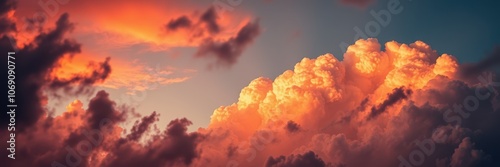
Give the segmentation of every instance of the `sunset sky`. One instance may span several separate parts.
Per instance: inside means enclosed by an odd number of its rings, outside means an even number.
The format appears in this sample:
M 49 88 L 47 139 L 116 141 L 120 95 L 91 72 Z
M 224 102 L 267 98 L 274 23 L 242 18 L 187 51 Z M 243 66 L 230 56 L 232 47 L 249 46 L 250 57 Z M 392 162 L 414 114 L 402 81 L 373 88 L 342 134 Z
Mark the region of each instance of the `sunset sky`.
M 16 87 L 18 102 L 16 121 L 16 160 L 2 159 L 9 166 L 60 166 L 72 166 L 67 161 L 68 147 L 78 150 L 87 130 L 99 129 L 99 120 L 111 119 L 111 130 L 75 166 L 233 166 L 350 166 L 400 166 L 405 163 L 400 157 L 408 160 L 408 166 L 496 166 L 500 164 L 499 124 L 498 69 L 500 53 L 500 2 L 492 1 L 370 0 L 287 1 L 271 0 L 211 0 L 203 1 L 147 0 L 143 1 L 127 0 L 50 0 L 28 1 L 0 0 L 0 54 L 16 51 Z M 441 135 L 438 131 L 449 135 L 445 141 L 431 141 L 435 148 L 423 163 L 412 161 L 412 151 L 420 147 L 414 141 L 430 141 Z M 470 117 L 456 111 L 453 116 L 462 116 L 459 122 L 446 112 L 458 103 L 467 108 L 471 95 L 480 100 Z M 9 141 L 6 129 L 2 129 L 1 140 Z M 9 120 L 4 113 L 1 124 L 7 126 Z M 488 97 L 482 98 L 476 92 L 489 92 Z M 261 141 L 271 134 L 271 141 Z
M 346 4 L 334 0 L 311 3 L 302 1 L 245 1 L 223 16 L 235 19 L 228 22 L 227 35 L 235 35 L 239 27 L 249 21 L 258 19 L 262 31 L 237 59 L 237 62 L 229 65 L 213 65 L 217 61 L 212 58 L 197 59 L 193 56 L 197 50 L 197 44 L 183 44 L 186 40 L 181 36 L 161 41 L 165 25 L 170 21 L 184 15 L 205 12 L 213 2 L 209 1 L 149 1 L 145 3 L 116 1 L 98 2 L 73 1 L 65 5 L 61 5 L 57 16 L 67 11 L 72 21 L 77 24 L 74 33 L 68 34 L 82 44 L 82 53 L 76 55 L 71 64 L 87 65 L 78 61 L 102 60 L 106 57 L 112 57 L 111 63 L 117 66 L 108 81 L 103 87 L 119 102 L 135 101 L 137 111 L 151 112 L 156 111 L 163 113 L 162 119 L 169 120 L 180 117 L 187 117 L 193 120 L 193 127 L 204 127 L 208 125 L 210 116 L 215 108 L 233 103 L 244 86 L 257 77 L 275 78 L 284 71 L 290 69 L 304 57 L 314 58 L 321 54 L 330 53 L 342 60 L 342 52 L 339 46 L 342 42 L 352 44 L 356 33 L 353 29 L 356 26 L 363 30 L 366 23 L 376 19 L 368 12 L 386 9 L 388 1 L 378 1 L 364 7 Z M 401 1 L 402 13 L 392 16 L 388 26 L 381 29 L 380 34 L 374 37 L 381 42 L 395 41 L 409 43 L 419 40 L 424 41 L 440 53 L 453 54 L 461 62 L 476 62 L 485 57 L 500 40 L 495 36 L 500 36 L 498 18 L 497 3 L 469 1 L 467 5 L 445 2 L 419 1 Z M 18 7 L 18 17 L 29 17 L 44 9 L 35 3 L 20 1 Z M 64 107 L 73 100 L 65 98 L 65 101 L 53 101 L 55 107 Z M 133 97 L 126 94 L 137 90 L 140 97 Z M 162 77 L 165 82 L 158 82 L 152 78 Z M 59 17 L 50 17 L 49 21 L 54 21 Z M 161 74 L 162 70 L 173 74 Z M 144 77 L 152 79 L 148 82 Z M 53 26 L 47 22 L 46 26 Z M 145 38 L 138 35 L 145 34 Z

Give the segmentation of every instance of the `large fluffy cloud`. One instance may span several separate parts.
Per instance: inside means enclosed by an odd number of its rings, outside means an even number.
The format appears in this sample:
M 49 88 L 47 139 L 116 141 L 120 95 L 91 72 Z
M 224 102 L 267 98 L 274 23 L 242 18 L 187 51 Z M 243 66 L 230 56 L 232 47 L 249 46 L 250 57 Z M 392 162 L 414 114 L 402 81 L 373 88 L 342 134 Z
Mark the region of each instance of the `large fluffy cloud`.
M 255 166 L 262 165 L 270 157 L 276 157 L 294 154 L 300 155 L 312 150 L 324 163 L 336 166 L 410 166 L 449 166 L 494 166 L 499 164 L 497 154 L 500 150 L 493 141 L 499 139 L 499 133 L 494 130 L 498 123 L 494 119 L 499 119 L 498 108 L 498 86 L 496 74 L 482 69 L 474 71 L 475 77 L 463 77 L 462 70 L 468 66 L 460 65 L 453 56 L 446 54 L 439 54 L 428 45 L 421 41 L 410 44 L 403 44 L 392 41 L 385 44 L 384 51 L 376 38 L 358 41 L 347 49 L 342 62 L 329 53 L 313 59 L 305 58 L 295 66 L 294 71 L 287 71 L 273 80 L 262 78 L 256 79 L 243 89 L 237 102 L 229 106 L 225 106 L 215 109 L 210 126 L 206 130 L 212 135 L 200 144 L 206 148 L 217 146 L 236 147 L 236 153 L 231 156 L 224 156 L 225 149 L 205 151 L 201 158 L 202 162 L 210 162 L 216 165 L 226 165 Z M 285 157 L 277 159 L 273 158 L 268 163 L 288 163 Z

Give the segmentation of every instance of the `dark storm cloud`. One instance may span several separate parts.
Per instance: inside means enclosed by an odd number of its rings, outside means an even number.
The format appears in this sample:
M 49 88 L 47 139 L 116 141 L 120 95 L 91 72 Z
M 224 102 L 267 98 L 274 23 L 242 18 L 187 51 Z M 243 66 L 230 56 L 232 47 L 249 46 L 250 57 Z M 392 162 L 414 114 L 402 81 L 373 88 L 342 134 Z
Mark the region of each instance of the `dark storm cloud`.
M 296 132 L 300 130 L 300 125 L 291 120 L 290 121 L 289 120 L 285 126 L 285 128 L 289 133 L 293 133 Z
M 81 90 L 107 78 L 111 70 L 109 63 L 109 59 L 95 67 L 89 67 L 93 72 L 87 75 L 79 75 L 71 76 L 71 80 L 65 81 L 52 78 L 48 75 L 58 66 L 58 62 L 65 56 L 70 56 L 81 52 L 81 45 L 73 40 L 65 38 L 66 34 L 72 31 L 74 25 L 70 23 L 68 14 L 64 14 L 57 20 L 54 29 L 46 31 L 40 31 L 34 38 L 32 42 L 25 45 L 17 50 L 14 56 L 16 65 L 15 71 L 16 93 L 15 104 L 17 104 L 15 119 L 16 121 L 16 143 L 23 143 L 16 146 L 16 161 L 12 161 L 2 160 L 6 166 L 50 166 L 56 160 L 64 160 L 67 152 L 64 146 L 69 146 L 68 148 L 73 149 L 78 142 L 83 140 L 84 136 L 79 128 L 63 127 L 67 129 L 63 131 L 56 131 L 51 129 L 61 129 L 66 123 L 56 122 L 54 117 L 50 117 L 48 112 L 45 106 L 48 100 L 45 94 L 46 88 L 56 89 L 68 89 L 72 87 L 76 89 Z M 7 37 L 8 32 L 15 31 L 15 23 L 6 17 L 6 13 L 14 9 L 15 1 L 8 1 L 2 0 L 0 3 L 0 52 L 5 53 L 15 51 L 13 47 L 16 43 L 16 39 Z M 76 111 L 71 113 L 66 113 L 61 116 L 67 119 L 83 119 L 84 115 Z M 7 141 L 8 139 L 8 134 L 5 129 L 1 129 L 1 139 Z M 7 117 L 1 117 L 0 123 L 7 125 L 9 121 Z M 66 139 L 58 138 L 68 134 L 70 131 L 74 131 Z M 2 73 L 1 76 L 7 79 L 7 73 Z M 7 64 L 7 59 L 2 59 L 3 64 Z M 6 143 L 4 141 L 2 147 L 7 148 Z M 9 25 L 6 29 L 3 25 Z M 1 103 L 5 104 L 6 100 Z
M 62 133 L 69 133 L 69 135 L 61 145 L 64 146 L 64 154 L 53 157 L 47 157 L 46 159 L 49 163 L 52 159 L 51 165 L 54 166 L 54 164 L 63 162 L 71 166 L 71 162 L 80 166 L 95 166 L 95 164 L 90 164 L 86 161 L 87 157 L 96 158 L 98 151 L 103 147 L 108 145 L 103 142 L 111 140 L 113 130 L 117 127 L 117 124 L 125 120 L 124 115 L 125 111 L 118 111 L 116 108 L 116 103 L 109 98 L 109 94 L 104 91 L 99 91 L 90 101 L 87 110 L 83 114 L 82 118 L 84 122 L 77 130 L 64 132 Z M 74 160 L 68 160 L 68 156 L 73 156 Z
M 115 102 L 110 99 L 108 93 L 100 90 L 91 100 L 87 110 L 76 110 L 64 113 L 59 117 L 54 118 L 50 117 L 44 118 L 37 123 L 37 128 L 16 135 L 18 143 L 24 143 L 16 148 L 17 161 L 6 161 L 8 166 L 25 166 L 40 167 L 51 166 L 55 167 L 74 166 L 89 167 L 94 166 L 111 167 L 134 166 L 165 166 L 190 165 L 199 155 L 198 143 L 202 141 L 204 137 L 197 132 L 187 133 L 187 126 L 192 125 L 191 121 L 184 118 L 171 121 L 163 132 L 154 134 L 152 138 L 146 140 L 146 145 L 138 141 L 155 121 L 157 121 L 159 116 L 156 112 L 144 117 L 133 126 L 130 133 L 125 137 L 121 137 L 119 123 L 123 123 L 125 111 L 118 111 Z M 103 159 L 103 161 L 88 161 L 88 159 Z M 101 150 L 108 153 L 104 158 L 101 154 Z M 82 121 L 82 124 L 75 123 Z
M 47 76 L 53 69 L 57 67 L 58 61 L 65 56 L 75 54 L 81 51 L 81 46 L 76 41 L 64 38 L 65 34 L 69 33 L 75 26 L 69 22 L 69 14 L 63 14 L 57 21 L 54 29 L 46 32 L 41 32 L 35 37 L 33 42 L 26 45 L 16 53 L 16 80 L 16 84 L 17 104 L 24 104 L 19 106 L 18 110 L 23 111 L 16 114 L 16 119 L 24 124 L 18 125 L 18 131 L 22 131 L 27 127 L 32 125 L 42 116 L 46 113 L 42 105 L 46 99 L 45 95 L 42 91 L 46 86 L 51 85 L 54 89 L 63 88 L 68 89 L 73 87 L 69 83 L 82 83 L 79 87 L 74 88 L 83 89 L 96 82 L 104 80 L 110 72 L 110 68 L 106 61 L 102 65 L 102 70 L 98 69 L 88 76 L 76 76 L 72 81 L 65 83 Z M 5 53 L 9 51 L 14 51 L 11 44 L 16 40 L 10 41 L 3 32 L 2 37 L 2 45 L 0 50 Z M 2 117 L 1 123 L 7 123 L 6 117 Z M 6 10 L 2 8 L 2 11 L 6 12 Z M 1 74 L 7 78 L 5 74 Z M 6 3 L 4 0 L 2 3 Z M 1 60 L 6 61 L 7 59 Z
M 113 101 L 109 98 L 109 94 L 106 92 L 101 90 L 97 93 L 95 97 L 90 100 L 89 105 L 87 111 L 89 115 L 89 117 L 87 121 L 88 122 L 91 129 L 99 129 L 101 125 L 101 120 L 106 119 L 112 122 L 120 122 L 124 120 L 124 114 L 117 111 L 116 111 L 114 106 L 116 105 L 114 101 Z
M 166 26 L 167 29 L 170 30 L 176 30 L 180 28 L 187 28 L 191 27 L 192 23 L 190 19 L 186 16 L 182 16 L 178 18 L 170 21 Z
M 211 34 L 215 34 L 220 32 L 220 27 L 217 22 L 218 17 L 216 11 L 214 7 L 211 7 L 201 15 L 200 20 L 201 22 L 205 23 L 208 29 Z
M 408 98 L 409 94 L 410 96 L 412 92 L 410 89 L 405 90 L 403 87 L 398 88 L 394 89 L 392 93 L 387 95 L 387 99 L 381 104 L 377 106 L 374 106 L 371 108 L 370 117 L 367 118 L 369 119 L 373 118 L 384 112 L 389 107 L 404 99 Z
M 179 17 L 175 19 L 170 20 L 166 25 L 165 28 L 168 30 L 173 31 L 177 30 L 181 28 L 187 28 L 194 32 L 203 33 L 207 32 L 213 35 L 218 34 L 221 30 L 221 26 L 218 24 L 217 19 L 218 21 L 218 16 L 216 11 L 214 7 L 210 7 L 197 18 L 189 18 L 188 16 L 184 15 Z
M 159 114 L 158 114 L 155 112 L 154 112 L 150 115 L 142 118 L 140 122 L 138 121 L 137 120 L 131 130 L 131 132 L 128 136 L 127 134 L 127 139 L 136 141 L 141 138 L 146 131 L 149 130 L 151 125 L 155 122 L 159 120 Z
M 231 65 L 236 63 L 237 59 L 242 53 L 245 48 L 259 35 L 261 30 L 257 21 L 252 23 L 247 23 L 244 27 L 240 29 L 236 36 L 229 39 L 227 41 L 221 42 L 210 40 L 206 40 L 198 49 L 196 56 L 203 57 L 213 55 L 217 58 L 217 64 Z
M 268 159 L 266 163 L 265 162 L 265 167 L 317 167 L 325 167 L 326 165 L 324 161 L 320 158 L 314 152 L 310 151 L 304 154 L 299 154 L 295 155 L 293 154 L 287 157 L 283 156 L 280 156 L 276 158 L 270 157 Z
M 199 155 L 197 148 L 198 143 L 204 138 L 200 134 L 195 132 L 191 133 L 187 133 L 187 126 L 193 124 L 188 120 L 184 118 L 182 119 L 176 119 L 170 122 L 165 132 L 154 137 L 152 139 L 146 146 L 142 147 L 135 142 L 128 141 L 122 144 L 117 144 L 112 150 L 108 150 L 112 153 L 109 156 L 113 158 L 103 166 L 110 167 L 135 166 L 171 166 L 178 164 L 190 165 Z
M 116 139 L 116 134 L 110 133 L 117 129 L 117 124 L 124 119 L 119 118 L 124 112 L 119 112 L 115 107 L 115 103 L 108 98 L 108 93 L 101 91 L 92 98 L 87 111 L 82 108 L 76 108 L 68 112 L 64 112 L 60 117 L 43 117 L 32 127 L 23 132 L 17 132 L 16 137 L 17 143 L 23 143 L 16 146 L 16 161 L 6 161 L 8 166 L 25 166 L 40 167 L 53 166 L 57 167 L 70 166 L 97 166 L 94 164 L 89 164 L 88 157 L 96 158 L 98 152 L 105 147 L 109 147 L 109 143 L 119 143 L 112 141 Z
M 25 128 L 34 124 L 45 112 L 41 104 L 44 99 L 41 91 L 46 82 L 46 76 L 54 66 L 59 59 L 66 54 L 72 54 L 80 52 L 80 45 L 73 41 L 62 39 L 63 35 L 71 29 L 72 25 L 67 22 L 67 15 L 63 15 L 57 22 L 55 29 L 47 33 L 39 34 L 35 39 L 35 41 L 16 53 L 16 86 L 17 94 L 16 103 L 21 104 L 18 109 L 25 112 L 20 112 L 16 115 L 16 119 L 20 122 L 24 122 L 18 127 L 21 132 Z M 9 39 L 3 34 L 1 50 L 3 54 L 9 51 L 14 51 Z M 2 117 L 1 124 L 7 124 L 8 120 L 4 119 L 7 117 Z M 6 64 L 7 59 L 1 59 Z M 7 78 L 6 73 L 1 76 Z

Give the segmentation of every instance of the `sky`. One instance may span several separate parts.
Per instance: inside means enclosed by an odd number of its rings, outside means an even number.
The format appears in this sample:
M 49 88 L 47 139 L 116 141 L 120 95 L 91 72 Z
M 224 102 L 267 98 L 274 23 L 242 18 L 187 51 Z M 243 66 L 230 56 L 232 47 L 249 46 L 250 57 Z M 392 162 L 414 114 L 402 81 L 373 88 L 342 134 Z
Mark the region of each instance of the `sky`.
M 0 29 L 2 54 L 13 51 L 21 58 L 16 59 L 18 102 L 16 160 L 9 160 L 7 166 L 270 166 L 364 166 L 371 163 L 380 166 L 493 166 L 500 165 L 500 146 L 492 141 L 500 138 L 496 128 L 499 104 L 497 79 L 500 36 L 500 2 L 493 1 L 369 0 L 286 1 L 272 0 L 216 0 L 200 1 L 148 0 L 139 2 L 130 0 L 112 1 L 54 0 L 26 1 L 0 0 Z M 110 119 L 109 132 L 100 137 L 84 156 L 80 150 L 88 130 L 100 129 L 98 121 Z M 421 143 L 433 149 L 429 154 L 422 148 L 424 162 L 414 158 Z M 477 115 L 455 111 L 451 116 L 447 111 L 458 104 Z M 444 133 L 450 135 L 444 140 L 435 140 Z M 6 116 L 1 122 L 6 125 L 10 120 Z M 466 108 L 472 102 L 480 107 Z M 477 96 L 488 90 L 488 97 Z M 74 155 L 81 160 L 68 158 Z
M 345 5 L 336 0 L 315 2 L 293 1 L 282 2 L 278 1 L 243 1 L 227 15 L 247 15 L 253 19 L 258 19 L 263 31 L 255 40 L 238 58 L 238 62 L 229 66 L 216 67 L 209 71 L 209 65 L 214 62 L 209 59 L 197 59 L 193 58 L 196 47 L 176 47 L 163 50 L 149 51 L 148 45 L 140 42 L 124 46 L 114 47 L 100 45 L 94 41 L 102 36 L 86 34 L 73 34 L 76 40 L 81 41 L 88 50 L 92 50 L 91 55 L 97 57 L 110 57 L 115 61 L 129 62 L 131 60 L 150 68 L 179 68 L 179 70 L 192 70 L 193 72 L 166 77 L 170 79 L 189 77 L 182 84 L 174 83 L 160 84 L 139 94 L 142 98 L 135 103 L 138 111 L 157 111 L 163 113 L 162 118 L 168 120 L 180 117 L 190 117 L 194 123 L 193 128 L 208 126 L 210 116 L 215 108 L 233 103 L 238 97 L 240 90 L 256 77 L 275 78 L 284 71 L 290 69 L 304 57 L 314 58 L 322 54 L 331 53 L 341 60 L 343 52 L 339 46 L 342 42 L 353 44 L 356 33 L 353 29 L 357 27 L 364 30 L 367 23 L 376 19 L 369 12 L 387 10 L 387 1 L 372 2 L 365 6 Z M 456 56 L 460 62 L 477 62 L 491 52 L 493 47 L 500 42 L 495 36 L 500 36 L 499 31 L 498 14 L 496 2 L 467 2 L 467 5 L 447 2 L 419 1 L 401 1 L 401 6 L 402 12 L 392 16 L 387 26 L 380 28 L 380 33 L 375 38 L 382 42 L 394 41 L 409 43 L 419 40 L 424 41 L 441 53 L 447 53 Z M 120 87 L 116 89 L 104 89 L 113 92 L 113 97 L 126 99 L 122 102 L 137 101 L 127 94 L 131 88 Z M 208 8 L 212 2 L 188 1 L 190 5 Z M 66 100 L 53 107 L 63 108 L 70 101 Z M 61 5 L 60 12 L 70 11 Z M 163 4 L 166 10 L 170 9 L 167 4 Z M 165 23 L 170 18 L 164 17 Z M 72 8 L 69 3 L 67 8 Z M 199 83 L 205 83 L 201 87 Z

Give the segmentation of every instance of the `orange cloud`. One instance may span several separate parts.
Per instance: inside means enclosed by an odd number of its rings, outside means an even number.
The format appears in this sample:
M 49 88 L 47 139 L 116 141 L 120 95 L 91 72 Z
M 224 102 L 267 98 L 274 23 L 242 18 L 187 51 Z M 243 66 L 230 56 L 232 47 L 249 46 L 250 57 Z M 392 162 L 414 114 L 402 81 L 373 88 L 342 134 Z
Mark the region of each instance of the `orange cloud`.
M 126 45 L 142 43 L 150 44 L 152 49 L 167 49 L 171 47 L 192 47 L 200 45 L 205 38 L 209 38 L 217 41 L 226 40 L 233 36 L 235 36 L 239 29 L 250 20 L 250 16 L 241 12 L 234 11 L 230 13 L 217 12 L 217 25 L 220 26 L 220 33 L 214 34 L 205 33 L 204 30 L 209 28 L 198 20 L 208 8 L 192 2 L 182 2 L 169 0 L 165 1 L 156 1 L 152 0 L 142 1 L 124 0 L 126 1 L 109 1 L 103 2 L 95 1 L 70 1 L 65 4 L 58 4 L 58 10 L 50 8 L 49 12 L 45 13 L 48 22 L 53 21 L 55 17 L 51 17 L 48 13 L 56 13 L 61 14 L 68 11 L 78 24 L 77 33 L 82 33 L 101 34 L 103 38 L 98 42 L 111 45 Z M 193 26 L 199 27 L 194 30 L 167 31 L 166 26 L 170 21 L 185 16 L 193 21 Z M 17 14 L 19 18 L 33 18 L 34 11 L 38 11 L 44 8 L 35 3 L 28 3 L 20 2 Z M 22 19 L 17 23 L 23 23 Z
M 259 166 L 266 162 L 273 164 L 277 160 L 272 157 L 303 154 L 311 151 L 319 156 L 315 160 L 319 159 L 331 165 L 368 166 L 373 163 L 382 166 L 398 166 L 397 158 L 399 154 L 406 156 L 415 145 L 402 148 L 391 143 L 403 143 L 418 130 L 417 126 L 427 127 L 425 134 L 432 132 L 436 125 L 445 122 L 442 118 L 426 118 L 430 115 L 440 116 L 445 111 L 444 98 L 436 97 L 430 98 L 430 94 L 450 89 L 455 90 L 453 82 L 467 82 L 458 77 L 457 71 L 461 67 L 453 56 L 446 54 L 439 55 L 421 40 L 408 45 L 393 41 L 385 43 L 385 51 L 381 50 L 381 46 L 376 39 L 359 40 L 349 47 L 342 62 L 329 53 L 313 59 L 305 58 L 295 65 L 294 70 L 286 71 L 275 79 L 257 78 L 241 91 L 238 101 L 231 105 L 218 107 L 212 115 L 209 127 L 200 131 L 215 136 L 201 143 L 203 150 L 198 166 L 209 161 L 213 165 Z M 291 127 L 294 133 L 289 133 Z M 381 150 L 386 150 L 382 153 L 377 153 Z M 230 150 L 231 156 L 226 155 Z M 358 161 L 362 157 L 365 161 Z
M 89 36 L 97 37 L 90 41 L 107 48 L 126 47 L 138 44 L 146 46 L 149 51 L 164 51 L 176 47 L 190 47 L 198 49 L 194 57 L 206 57 L 210 56 L 216 58 L 216 65 L 233 65 L 248 45 L 260 34 L 260 26 L 257 21 L 253 21 L 250 15 L 241 10 L 228 13 L 216 6 L 204 5 L 187 1 L 183 2 L 169 0 L 165 1 L 156 1 L 152 0 L 140 1 L 127 0 L 123 1 L 109 1 L 103 2 L 95 1 L 71 1 L 67 3 L 42 3 L 42 5 L 20 2 L 18 11 L 16 9 L 17 22 L 20 28 L 16 36 L 20 45 L 29 43 L 37 33 L 36 28 L 47 28 L 45 22 L 52 23 L 57 16 L 66 12 L 70 14 L 77 24 L 74 35 L 82 37 Z M 53 0 L 48 2 L 59 2 Z
M 179 69 L 172 67 L 162 67 L 159 63 L 154 67 L 150 67 L 136 60 L 134 61 L 127 61 L 119 59 L 112 59 L 110 62 L 112 69 L 110 76 L 104 81 L 95 85 L 109 88 L 120 89 L 126 89 L 128 93 L 133 93 L 137 91 L 140 91 L 156 89 L 158 86 L 184 82 L 191 78 L 196 72 L 196 70 L 190 69 Z M 96 54 L 88 54 L 84 54 L 71 57 L 66 57 L 59 61 L 59 66 L 52 71 L 50 75 L 53 78 L 57 78 L 64 80 L 72 77 L 76 74 L 87 74 L 92 73 L 88 69 L 89 64 L 94 64 L 93 60 Z
M 156 89 L 158 86 L 184 82 L 191 78 L 196 72 L 196 70 L 186 69 L 179 69 L 172 67 L 163 67 L 158 64 L 154 67 L 149 67 L 145 65 L 138 62 L 134 62 L 118 61 L 114 66 L 115 72 L 111 74 L 110 78 L 101 85 L 100 86 L 112 88 L 126 88 L 131 94 L 135 91 L 140 91 Z

